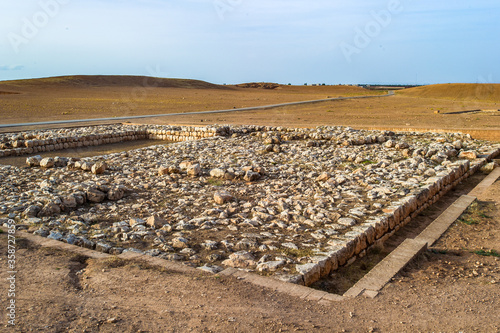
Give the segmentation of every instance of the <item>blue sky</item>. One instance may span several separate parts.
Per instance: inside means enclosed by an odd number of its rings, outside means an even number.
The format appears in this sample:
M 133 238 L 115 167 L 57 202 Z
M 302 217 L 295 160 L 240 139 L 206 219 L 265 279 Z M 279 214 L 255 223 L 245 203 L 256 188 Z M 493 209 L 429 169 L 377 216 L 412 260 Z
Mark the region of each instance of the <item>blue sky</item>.
M 500 2 L 496 0 L 444 0 L 440 1 L 420 0 L 215 0 L 33 0 L 13 1 L 1 0 L 0 5 L 0 80 L 79 74 L 143 75 L 199 79 L 217 83 L 236 83 L 258 81 L 300 84 L 306 83 L 381 83 L 422 84 L 456 82 L 500 83 Z

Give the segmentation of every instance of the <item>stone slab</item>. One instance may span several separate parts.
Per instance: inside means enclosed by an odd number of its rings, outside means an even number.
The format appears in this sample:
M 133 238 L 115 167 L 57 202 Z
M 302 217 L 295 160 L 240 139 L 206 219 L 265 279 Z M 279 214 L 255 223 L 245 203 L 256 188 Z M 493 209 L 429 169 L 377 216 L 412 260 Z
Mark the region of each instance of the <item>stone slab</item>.
M 108 254 L 92 250 L 54 240 L 35 235 L 22 231 L 18 231 L 17 236 L 21 237 L 35 244 L 43 247 L 47 247 L 58 250 L 66 251 L 79 254 L 90 258 L 97 259 L 101 259 L 110 257 L 110 255 Z
M 376 297 L 377 295 L 378 297 L 379 291 L 369 290 L 364 290 L 362 294 L 362 296 L 366 297 L 367 298 L 372 298 L 372 299 Z
M 402 269 L 415 257 L 429 246 L 433 245 L 477 198 L 471 194 L 480 194 L 495 182 L 500 176 L 500 168 L 497 168 L 489 175 L 472 191 L 467 195 L 463 195 L 450 206 L 419 235 L 414 239 L 407 239 L 375 267 L 344 294 L 345 297 L 357 297 L 361 295 L 371 298 L 376 297 L 381 289 Z
M 366 290 L 379 291 L 402 269 L 413 259 L 419 254 L 426 249 L 426 243 L 425 243 L 410 239 L 407 239 L 402 243 L 393 251 L 343 295 L 347 297 L 356 297 L 362 294 Z
M 487 188 L 493 184 L 500 176 L 500 168 L 497 167 L 479 184 L 468 194 L 471 196 L 477 196 L 484 192 Z
M 467 195 L 463 195 L 458 199 L 450 206 L 419 235 L 415 239 L 416 241 L 427 244 L 428 246 L 432 246 L 441 236 L 462 214 L 477 198 L 472 196 Z
M 243 271 L 233 268 L 229 268 L 219 273 L 220 275 L 231 276 L 252 284 L 279 292 L 291 296 L 311 301 L 323 301 L 323 304 L 340 301 L 344 298 L 338 295 L 330 294 L 326 292 L 317 290 L 303 286 L 289 283 L 278 280 L 274 278 L 262 276 L 256 274 Z

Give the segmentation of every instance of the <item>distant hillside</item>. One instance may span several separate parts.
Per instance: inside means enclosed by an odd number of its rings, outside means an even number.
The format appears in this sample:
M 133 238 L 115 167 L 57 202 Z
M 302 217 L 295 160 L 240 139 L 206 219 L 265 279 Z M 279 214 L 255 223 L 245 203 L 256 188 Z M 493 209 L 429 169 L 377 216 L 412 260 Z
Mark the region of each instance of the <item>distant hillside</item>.
M 456 100 L 473 100 L 493 102 L 500 102 L 500 84 L 437 84 L 406 89 L 398 92 L 399 95 L 403 95 L 411 97 L 434 98 L 440 98 Z
M 159 78 L 140 76 L 119 76 L 97 75 L 78 75 L 76 76 L 66 76 L 32 79 L 5 81 L 0 82 L 0 87 L 28 87 L 38 87 L 42 86 L 59 87 L 73 87 L 77 88 L 96 87 L 133 87 L 137 86 L 152 87 L 175 88 L 202 89 L 231 89 L 227 87 L 198 80 L 182 79 Z
M 271 89 L 275 89 L 280 87 L 280 85 L 276 83 L 258 82 L 253 82 L 249 83 L 244 83 L 235 85 L 238 87 L 245 88 L 254 88 Z

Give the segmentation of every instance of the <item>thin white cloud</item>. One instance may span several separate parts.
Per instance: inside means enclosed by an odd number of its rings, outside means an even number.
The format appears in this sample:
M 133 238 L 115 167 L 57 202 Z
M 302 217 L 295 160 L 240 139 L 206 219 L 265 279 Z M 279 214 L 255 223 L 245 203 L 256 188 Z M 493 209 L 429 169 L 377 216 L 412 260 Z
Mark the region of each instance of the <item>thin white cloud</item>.
M 24 69 L 24 66 L 22 65 L 0 65 L 0 70 L 3 71 L 15 71 Z
M 6 37 L 11 32 L 25 38 L 27 20 L 32 23 L 34 14 L 41 11 L 40 0 L 0 2 L 0 10 L 5 16 L 0 22 L 0 59 L 5 64 L 29 64 L 29 69 L 19 65 L 0 65 L 1 78 L 13 78 L 75 74 L 150 74 L 146 68 L 158 66 L 170 76 L 198 78 L 221 83 L 261 80 L 292 82 L 344 82 L 348 83 L 376 81 L 414 82 L 417 72 L 419 81 L 474 81 L 479 76 L 500 78 L 498 62 L 495 57 L 500 50 L 497 18 L 500 14 L 500 2 L 496 0 L 457 1 L 405 0 L 271 0 L 107 0 L 70 1 L 35 34 L 20 46 L 20 51 L 17 55 Z M 354 55 L 352 63 L 347 63 L 339 45 L 344 42 L 353 45 L 359 34 L 378 22 L 373 13 L 379 14 L 387 11 L 392 3 L 399 3 L 404 9 L 392 15 L 389 24 L 385 25 Z

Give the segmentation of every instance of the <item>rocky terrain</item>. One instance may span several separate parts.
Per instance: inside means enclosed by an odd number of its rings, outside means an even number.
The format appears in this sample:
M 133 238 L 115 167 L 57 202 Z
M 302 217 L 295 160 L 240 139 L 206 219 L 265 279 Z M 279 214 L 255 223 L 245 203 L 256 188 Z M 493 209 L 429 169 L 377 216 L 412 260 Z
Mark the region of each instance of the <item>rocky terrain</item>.
M 0 217 L 16 219 L 21 227 L 42 236 L 114 254 L 129 251 L 142 252 L 214 272 L 229 266 L 271 275 L 287 281 L 308 285 L 355 257 L 364 255 L 367 248 L 381 241 L 463 179 L 482 167 L 488 168 L 487 160 L 500 152 L 500 146 L 475 140 L 464 134 L 403 133 L 359 131 L 343 127 L 319 127 L 312 130 L 262 126 L 178 128 L 170 126 L 113 126 L 3 134 L 1 138 L 3 150 L 27 155 L 29 148 L 53 146 L 52 150 L 65 149 L 64 144 L 91 142 L 95 145 L 113 142 L 113 138 L 144 138 L 182 142 L 155 145 L 147 148 L 83 159 L 65 157 L 43 158 L 29 155 L 26 168 L 0 166 L 1 193 L 0 200 Z M 28 140 L 44 143 L 27 145 Z

